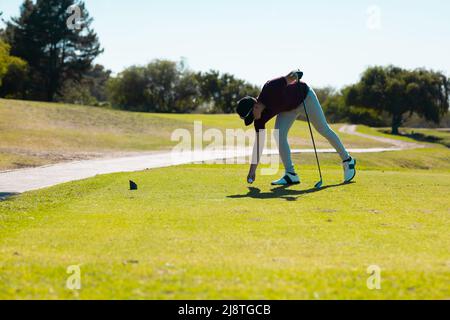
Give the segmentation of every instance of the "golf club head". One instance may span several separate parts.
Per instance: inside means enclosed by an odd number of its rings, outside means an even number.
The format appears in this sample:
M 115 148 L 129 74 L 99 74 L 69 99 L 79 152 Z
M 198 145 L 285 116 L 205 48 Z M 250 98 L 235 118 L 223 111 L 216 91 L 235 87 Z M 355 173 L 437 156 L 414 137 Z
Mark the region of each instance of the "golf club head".
M 297 76 L 299 81 L 303 78 L 304 73 L 302 71 L 298 70 L 299 71 L 296 71 Z
M 315 186 L 316 189 L 318 189 L 322 188 L 323 184 L 323 181 L 322 180 L 318 182 Z

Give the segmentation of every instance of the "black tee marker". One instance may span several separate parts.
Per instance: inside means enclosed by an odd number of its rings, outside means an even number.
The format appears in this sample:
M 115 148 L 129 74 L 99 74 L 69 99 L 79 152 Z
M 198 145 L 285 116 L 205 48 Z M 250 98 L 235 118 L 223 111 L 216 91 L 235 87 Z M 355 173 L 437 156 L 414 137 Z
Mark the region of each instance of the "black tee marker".
M 129 183 L 130 181 L 130 190 L 138 190 L 138 187 L 136 183 L 130 180 Z

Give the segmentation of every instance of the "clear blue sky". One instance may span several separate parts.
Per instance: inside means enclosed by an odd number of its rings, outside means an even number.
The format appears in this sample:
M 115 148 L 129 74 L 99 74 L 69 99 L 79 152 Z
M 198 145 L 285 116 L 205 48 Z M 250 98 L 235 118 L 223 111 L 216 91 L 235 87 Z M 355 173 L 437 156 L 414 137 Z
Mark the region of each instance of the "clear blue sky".
M 450 0 L 381 0 L 377 1 L 355 0 L 332 1 L 316 0 L 267 1 L 263 0 L 151 0 L 85 0 L 88 10 L 95 19 L 93 26 L 98 33 L 105 52 L 97 61 L 116 72 L 120 72 L 124 67 L 136 64 L 144 64 L 156 58 L 178 59 L 185 57 L 191 69 L 198 70 L 216 69 L 225 72 L 229 72 L 260 86 L 267 80 L 299 67 L 305 71 L 305 80 L 315 86 L 331 85 L 339 87 L 356 81 L 367 66 L 393 64 L 409 68 L 424 67 L 445 71 L 450 77 Z M 2 0 L 0 7 L 6 18 L 17 13 L 22 0 Z M 375 4 L 376 9 L 368 9 Z

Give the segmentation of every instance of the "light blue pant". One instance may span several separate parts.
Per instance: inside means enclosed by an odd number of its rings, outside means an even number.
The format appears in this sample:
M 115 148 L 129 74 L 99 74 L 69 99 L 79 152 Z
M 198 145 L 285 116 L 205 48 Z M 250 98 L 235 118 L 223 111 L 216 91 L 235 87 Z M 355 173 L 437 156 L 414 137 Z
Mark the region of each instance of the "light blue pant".
M 305 101 L 306 109 L 308 113 L 311 123 L 318 132 L 329 141 L 329 142 L 337 151 L 343 161 L 347 160 L 350 156 L 337 135 L 329 126 L 320 103 L 314 90 L 310 89 Z M 286 172 L 294 173 L 295 169 L 291 157 L 291 151 L 288 140 L 288 134 L 292 126 L 304 108 L 303 104 L 296 109 L 288 112 L 281 113 L 277 116 L 275 129 L 279 129 L 279 150 L 280 156 L 285 168 Z

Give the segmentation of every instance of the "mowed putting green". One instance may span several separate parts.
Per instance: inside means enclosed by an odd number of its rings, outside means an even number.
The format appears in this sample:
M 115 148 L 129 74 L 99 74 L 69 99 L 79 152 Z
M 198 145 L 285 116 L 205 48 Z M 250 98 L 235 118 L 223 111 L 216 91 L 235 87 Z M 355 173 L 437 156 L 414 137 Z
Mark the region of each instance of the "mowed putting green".
M 320 191 L 311 189 L 317 179 L 313 156 L 305 155 L 301 170 L 303 185 L 289 188 L 273 188 L 269 184 L 274 177 L 260 177 L 250 189 L 244 182 L 248 167 L 238 165 L 192 165 L 153 170 L 138 173 L 106 175 L 24 194 L 0 203 L 0 299 L 7 299 L 123 299 L 377 299 L 450 298 L 450 238 L 449 233 L 450 211 L 450 169 L 438 167 L 449 154 L 448 149 L 440 148 L 435 151 L 442 155 L 432 170 L 424 170 L 365 166 L 373 155 L 361 155 L 361 170 L 354 184 L 340 185 L 342 172 L 334 165 L 335 157 L 324 158 L 324 174 L 327 187 Z M 66 289 L 67 268 L 72 265 L 80 265 L 82 289 L 77 292 Z M 369 266 L 378 266 L 381 270 L 381 290 L 368 290 L 367 284 Z M 129 178 L 139 183 L 139 191 L 127 191 Z M 389 167 L 401 153 L 388 153 Z

